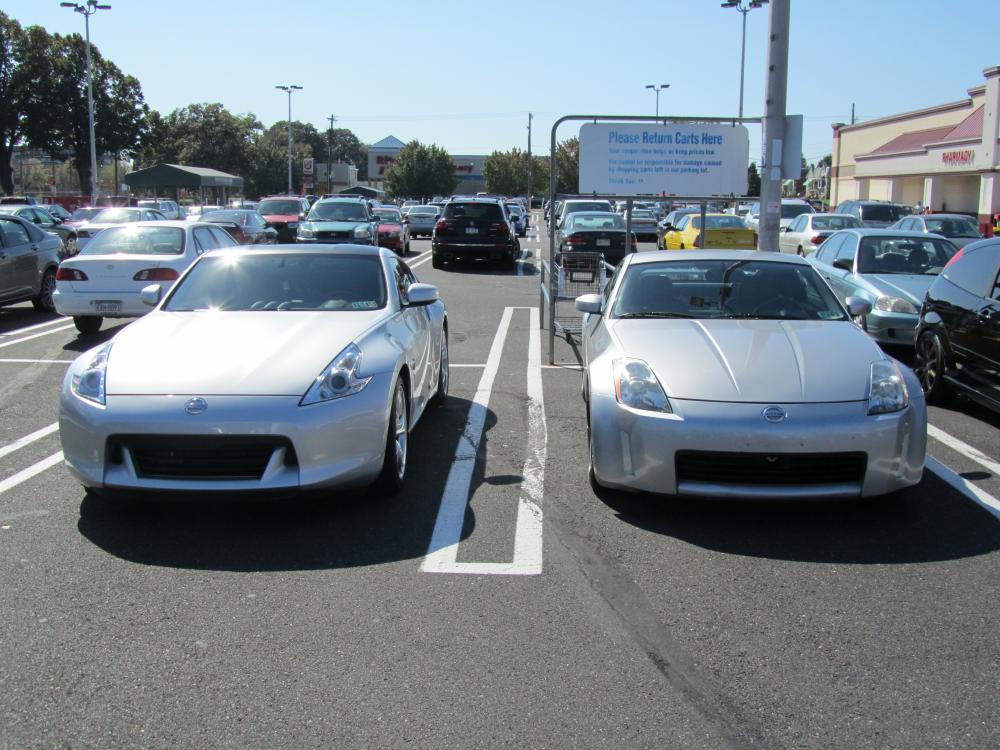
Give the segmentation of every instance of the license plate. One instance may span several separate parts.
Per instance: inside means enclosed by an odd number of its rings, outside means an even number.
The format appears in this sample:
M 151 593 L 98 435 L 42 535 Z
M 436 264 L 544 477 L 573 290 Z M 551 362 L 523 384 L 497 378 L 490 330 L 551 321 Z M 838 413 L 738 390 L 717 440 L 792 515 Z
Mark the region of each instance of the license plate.
M 95 313 L 102 314 L 115 314 L 121 312 L 122 302 L 120 301 L 94 301 L 92 303 Z
M 475 227 L 467 227 L 465 231 L 467 235 L 468 234 L 478 234 L 479 230 Z
M 610 239 L 597 239 L 595 244 L 599 247 L 610 247 L 611 242 Z

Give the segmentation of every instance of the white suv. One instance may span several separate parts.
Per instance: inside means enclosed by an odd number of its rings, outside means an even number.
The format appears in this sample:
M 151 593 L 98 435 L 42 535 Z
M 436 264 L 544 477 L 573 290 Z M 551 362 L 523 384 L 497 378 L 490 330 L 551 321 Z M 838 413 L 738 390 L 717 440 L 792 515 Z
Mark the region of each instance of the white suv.
M 782 230 L 791 224 L 797 216 L 806 213 L 815 213 L 814 209 L 806 200 L 792 198 L 781 200 L 781 208 L 780 229 Z M 747 224 L 755 233 L 759 233 L 760 202 L 756 202 L 751 205 L 749 212 L 744 217 Z

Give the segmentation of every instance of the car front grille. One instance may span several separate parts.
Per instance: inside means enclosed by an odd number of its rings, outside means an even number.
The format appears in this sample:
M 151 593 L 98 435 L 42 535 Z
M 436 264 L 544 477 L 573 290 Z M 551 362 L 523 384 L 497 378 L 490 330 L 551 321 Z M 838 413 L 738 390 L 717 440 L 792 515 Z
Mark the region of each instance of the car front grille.
M 112 463 L 122 463 L 124 451 L 129 452 L 138 477 L 153 479 L 178 479 L 257 480 L 261 478 L 275 451 L 285 447 L 285 465 L 296 463 L 294 451 L 288 438 L 271 436 L 125 435 L 109 438 L 108 457 Z
M 683 450 L 675 453 L 675 468 L 677 480 L 727 484 L 772 485 L 814 485 L 858 483 L 863 481 L 867 463 L 867 454 L 859 452 L 821 453 L 737 453 Z
M 316 239 L 347 239 L 351 238 L 353 233 L 350 231 L 318 231 L 315 235 Z

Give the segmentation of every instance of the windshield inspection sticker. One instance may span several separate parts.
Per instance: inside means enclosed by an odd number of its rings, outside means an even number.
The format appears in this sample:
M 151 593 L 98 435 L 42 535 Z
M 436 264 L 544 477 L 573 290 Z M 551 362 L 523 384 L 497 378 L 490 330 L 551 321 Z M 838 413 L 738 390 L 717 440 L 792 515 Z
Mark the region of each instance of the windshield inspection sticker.
M 357 310 L 362 310 L 373 309 L 377 308 L 377 303 L 374 301 L 357 301 L 352 303 L 351 304 L 351 308 Z

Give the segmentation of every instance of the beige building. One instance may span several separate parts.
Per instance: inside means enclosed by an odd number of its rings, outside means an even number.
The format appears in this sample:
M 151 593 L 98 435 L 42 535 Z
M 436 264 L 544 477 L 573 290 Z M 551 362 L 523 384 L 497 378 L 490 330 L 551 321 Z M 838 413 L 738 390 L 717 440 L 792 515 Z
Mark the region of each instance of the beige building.
M 852 125 L 834 124 L 830 206 L 852 199 L 886 200 L 915 206 L 919 204 L 935 212 L 950 211 L 978 214 L 980 226 L 988 226 L 990 216 L 1000 211 L 1000 148 L 1000 65 L 983 70 L 985 83 L 968 90 L 966 99 Z

